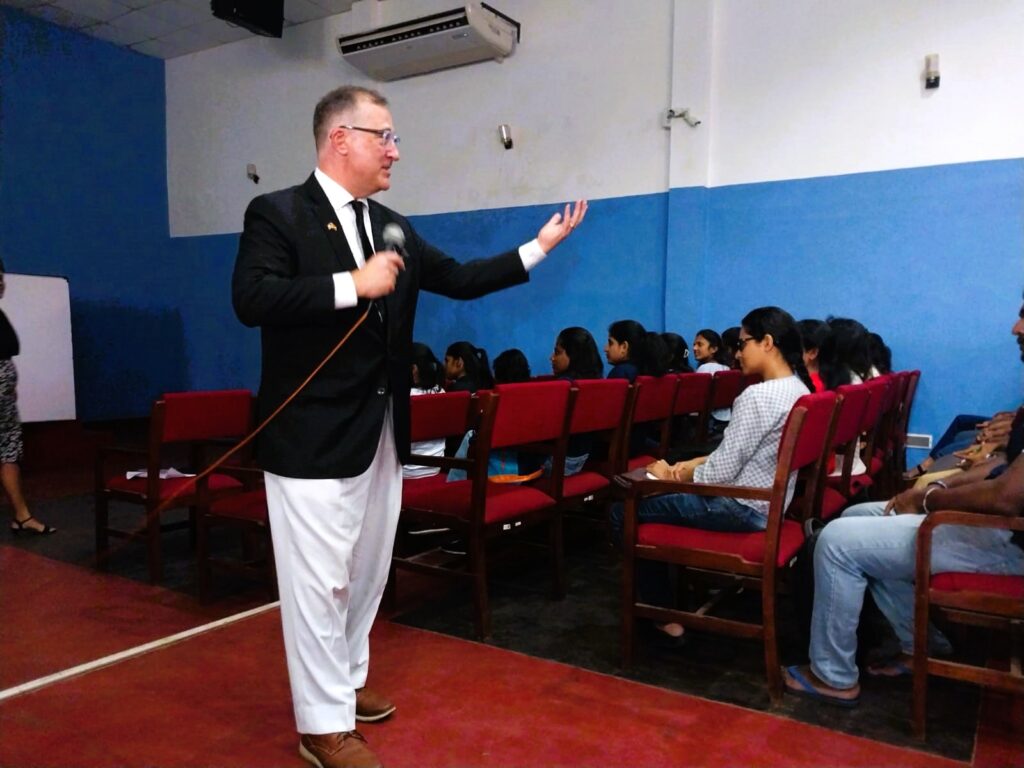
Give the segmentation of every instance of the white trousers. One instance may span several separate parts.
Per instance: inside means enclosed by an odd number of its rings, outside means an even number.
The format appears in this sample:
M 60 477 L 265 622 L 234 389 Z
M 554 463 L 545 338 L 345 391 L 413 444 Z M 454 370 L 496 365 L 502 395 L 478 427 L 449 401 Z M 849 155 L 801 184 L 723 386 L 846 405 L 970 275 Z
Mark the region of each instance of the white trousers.
M 342 479 L 295 479 L 265 473 L 266 492 L 279 587 L 285 648 L 297 730 L 304 734 L 323 734 L 355 729 L 355 690 L 366 684 L 369 659 L 369 635 L 387 580 L 401 502 L 402 476 L 394 442 L 391 410 L 389 406 L 374 460 L 361 476 Z

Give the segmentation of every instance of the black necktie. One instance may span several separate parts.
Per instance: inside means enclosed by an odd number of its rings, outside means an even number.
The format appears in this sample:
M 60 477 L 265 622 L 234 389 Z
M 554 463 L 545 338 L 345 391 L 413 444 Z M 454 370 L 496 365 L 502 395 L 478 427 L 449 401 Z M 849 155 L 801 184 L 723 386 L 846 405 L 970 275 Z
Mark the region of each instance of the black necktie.
M 354 210 L 357 229 L 363 253 L 364 265 L 374 253 L 374 249 L 370 242 L 365 226 L 363 218 L 363 208 L 364 204 L 359 200 L 352 200 L 350 204 Z M 372 300 L 371 302 L 375 307 L 379 317 L 383 322 L 385 306 L 382 300 Z

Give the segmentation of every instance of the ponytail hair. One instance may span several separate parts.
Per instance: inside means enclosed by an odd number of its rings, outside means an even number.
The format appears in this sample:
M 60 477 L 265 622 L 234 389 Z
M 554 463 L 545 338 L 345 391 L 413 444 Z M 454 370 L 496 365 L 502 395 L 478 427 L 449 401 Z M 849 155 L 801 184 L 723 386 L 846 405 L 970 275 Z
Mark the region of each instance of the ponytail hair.
M 416 367 L 419 381 L 413 382 L 413 386 L 428 391 L 433 390 L 443 384 L 443 368 L 429 347 L 425 344 L 414 342 L 412 346 L 412 364 Z
M 669 371 L 679 373 L 692 372 L 693 369 L 689 362 L 689 348 L 687 343 L 681 335 L 671 332 L 661 333 L 661 336 L 667 347 L 669 355 Z
M 778 307 L 768 306 L 752 310 L 742 319 L 742 326 L 753 339 L 760 341 L 770 334 L 775 346 L 794 375 L 798 376 L 810 392 L 816 391 L 803 361 L 803 351 L 800 333 L 796 322 L 790 314 Z
M 467 341 L 459 341 L 450 345 L 446 351 L 446 356 L 462 360 L 466 376 L 471 382 L 471 392 L 481 388 L 490 390 L 494 385 L 494 381 L 486 351 L 473 345 Z
M 603 377 L 603 364 L 595 341 L 590 332 L 581 327 L 569 327 L 562 330 L 557 336 L 556 345 L 564 350 L 569 359 L 569 365 L 564 375 L 573 380 L 580 379 L 599 379 Z

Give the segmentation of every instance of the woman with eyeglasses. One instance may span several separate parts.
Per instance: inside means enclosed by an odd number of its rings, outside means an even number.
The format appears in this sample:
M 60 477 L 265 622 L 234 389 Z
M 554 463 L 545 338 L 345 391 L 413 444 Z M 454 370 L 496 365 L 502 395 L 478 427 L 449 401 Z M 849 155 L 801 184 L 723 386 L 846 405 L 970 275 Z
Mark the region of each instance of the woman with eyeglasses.
M 800 336 L 794 319 L 781 308 L 769 306 L 753 310 L 743 318 L 736 352 L 745 375 L 761 375 L 762 382 L 745 388 L 734 402 L 732 420 L 721 443 L 710 455 L 670 465 L 662 460 L 649 465 L 648 472 L 657 479 L 698 483 L 736 485 L 755 488 L 769 488 L 773 485 L 779 444 L 785 423 L 795 402 L 810 392 L 811 383 L 803 363 Z M 669 524 L 723 532 L 756 532 L 766 529 L 769 502 L 725 497 L 707 497 L 690 494 L 668 494 L 642 500 L 637 507 L 638 522 Z M 656 605 L 668 605 L 671 593 L 667 567 L 662 563 L 642 562 L 638 574 L 641 600 Z M 671 623 L 655 627 L 658 638 L 672 644 L 680 641 L 684 633 L 682 625 Z M 612 528 L 621 536 L 624 506 L 620 503 L 612 507 Z M 796 476 L 790 478 L 786 503 L 792 498 Z

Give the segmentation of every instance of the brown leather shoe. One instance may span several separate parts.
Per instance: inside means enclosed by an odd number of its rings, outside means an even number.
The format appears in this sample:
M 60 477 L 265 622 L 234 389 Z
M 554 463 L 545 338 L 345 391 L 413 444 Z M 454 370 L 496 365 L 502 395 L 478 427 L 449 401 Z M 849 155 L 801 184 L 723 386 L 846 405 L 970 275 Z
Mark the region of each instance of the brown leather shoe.
M 316 735 L 304 734 L 300 735 L 299 754 L 307 761 L 318 768 L 383 768 L 376 755 L 369 749 L 363 736 L 357 730 L 352 731 Z
M 356 720 L 360 722 L 376 722 L 387 718 L 396 710 L 396 706 L 382 695 L 364 687 L 356 690 Z

